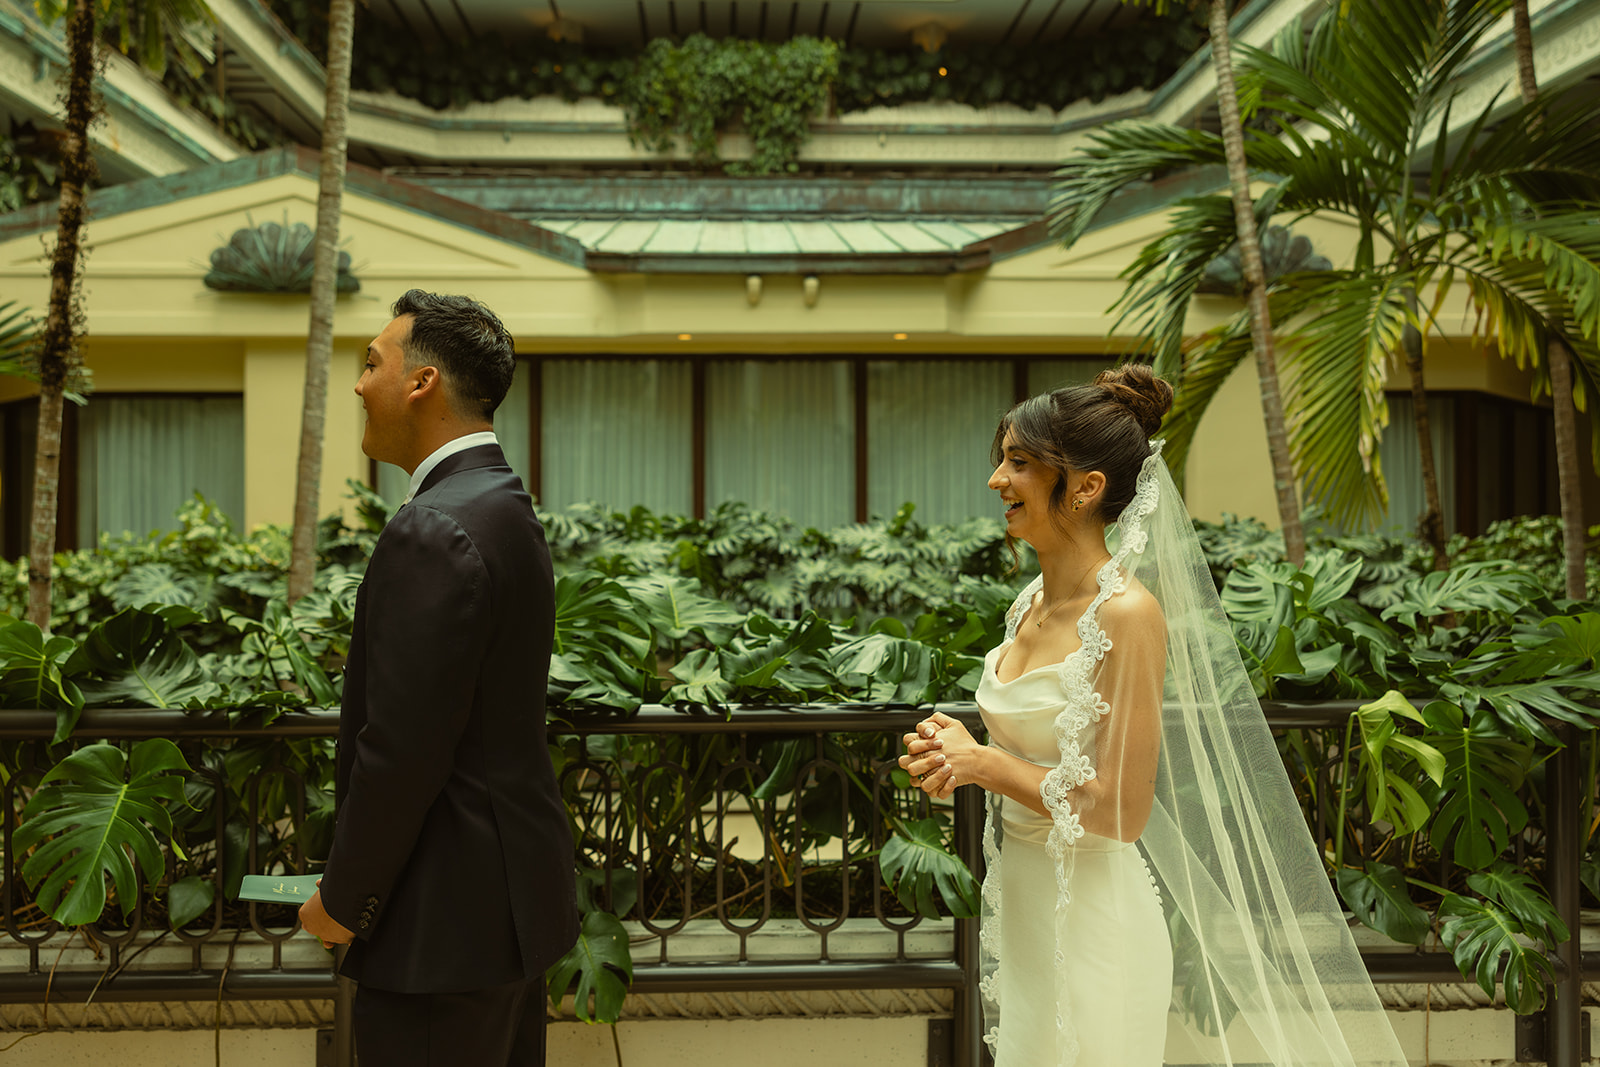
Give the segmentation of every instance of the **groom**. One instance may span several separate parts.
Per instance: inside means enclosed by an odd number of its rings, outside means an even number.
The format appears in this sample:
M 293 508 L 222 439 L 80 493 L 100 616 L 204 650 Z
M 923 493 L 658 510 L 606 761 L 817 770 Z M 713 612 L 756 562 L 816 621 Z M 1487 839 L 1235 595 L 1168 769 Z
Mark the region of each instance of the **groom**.
M 357 602 L 341 712 L 334 839 L 320 891 L 301 908 L 301 924 L 326 944 L 351 943 L 341 973 L 358 981 L 353 1017 L 358 1057 L 372 1067 L 544 1064 L 544 973 L 576 940 L 573 847 L 545 738 L 545 693 L 554 624 L 553 585 L 548 549 L 529 497 L 501 451 L 490 421 L 513 379 L 513 340 L 494 313 L 471 299 L 410 290 L 393 305 L 393 319 L 370 345 L 357 392 L 367 413 L 363 451 L 411 472 L 410 492 L 376 544 Z

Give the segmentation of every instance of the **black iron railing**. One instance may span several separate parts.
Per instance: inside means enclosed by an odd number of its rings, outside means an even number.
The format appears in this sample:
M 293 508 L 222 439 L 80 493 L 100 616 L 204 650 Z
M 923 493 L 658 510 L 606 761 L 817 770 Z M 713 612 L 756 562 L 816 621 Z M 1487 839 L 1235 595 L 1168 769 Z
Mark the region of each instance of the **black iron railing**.
M 581 714 L 551 727 L 564 752 L 559 771 L 573 810 L 581 866 L 591 870 L 596 903 L 635 921 L 648 938 L 636 945 L 633 990 L 639 993 L 919 988 L 951 991 L 956 1063 L 971 1067 L 981 1063 L 976 919 L 956 919 L 949 954 L 931 959 L 908 953 L 907 935 L 926 921 L 906 911 L 883 886 L 874 857 L 888 818 L 930 815 L 925 798 L 893 786 L 898 739 L 930 710 L 866 706 L 762 707 L 695 713 L 648 705 L 627 718 Z M 287 967 L 282 946 L 298 932 L 290 914 L 249 906 L 243 922 L 224 923 L 224 901 L 214 903 L 209 919 L 166 935 L 189 949 L 188 967 L 125 969 L 141 942 L 143 908 L 118 927 L 103 921 L 85 932 L 105 950 L 105 972 L 52 972 L 44 945 L 59 929 L 48 918 L 18 919 L 24 902 L 11 840 L 22 787 L 43 775 L 43 745 L 34 745 L 35 765 L 16 768 L 0 790 L 0 843 L 4 849 L 0 903 L 6 939 L 30 950 L 26 971 L 0 974 L 0 1003 L 63 1000 L 305 999 L 334 999 L 337 1063 L 349 1065 L 349 990 L 329 966 Z M 1583 844 L 1575 747 L 1570 743 L 1551 760 L 1547 868 L 1552 899 L 1574 936 L 1552 954 L 1559 979 L 1549 1025 L 1549 1063 L 1570 1067 L 1579 1064 L 1580 983 L 1585 973 L 1600 974 L 1600 959 L 1581 959 L 1578 950 L 1578 876 Z M 192 753 L 206 743 L 330 738 L 338 731 L 336 711 L 286 713 L 268 726 L 229 723 L 226 713 L 92 709 L 83 713 L 74 741 L 168 738 Z M 1446 954 L 1385 952 L 1364 956 L 1375 982 L 1459 982 L 1454 962 Z M 731 962 L 675 962 L 670 944 L 697 918 L 713 922 L 739 945 Z M 1275 732 L 1342 727 L 1358 702 L 1328 702 L 1311 705 L 1264 704 Z M 980 877 L 981 794 L 964 788 L 941 814 L 953 822 L 956 854 Z M 781 915 L 791 916 L 816 944 L 815 959 L 751 959 L 750 944 Z M 870 958 L 837 959 L 828 942 L 852 919 L 892 933 L 893 948 Z M 270 966 L 220 968 L 202 958 L 205 949 L 236 937 L 243 928 L 270 947 Z M 265 790 L 277 787 L 303 799 L 306 785 L 297 772 L 276 761 L 253 773 L 241 789 L 253 825 Z M 53 712 L 0 711 L 0 742 L 48 740 L 56 726 Z M 808 837 L 827 814 L 800 810 L 827 801 L 842 822 L 872 830 L 838 835 L 828 858 L 805 860 Z M 760 857 L 739 858 L 728 827 L 735 820 L 761 833 Z M 803 792 L 773 783 L 768 745 L 787 746 L 787 780 L 807 783 Z M 670 760 L 657 749 L 623 752 L 611 739 L 675 738 Z M 978 727 L 974 704 L 946 704 L 937 709 Z M 191 758 L 198 779 L 226 789 L 221 773 Z M 260 870 L 255 834 L 247 842 L 246 870 Z M 216 806 L 216 847 L 227 848 L 221 804 Z M 298 801 L 288 808 L 293 830 L 306 814 Z M 288 864 L 303 869 L 305 856 L 292 852 Z M 214 876 L 220 889 L 223 863 L 219 850 Z M 1319 841 L 1324 819 L 1313 813 Z

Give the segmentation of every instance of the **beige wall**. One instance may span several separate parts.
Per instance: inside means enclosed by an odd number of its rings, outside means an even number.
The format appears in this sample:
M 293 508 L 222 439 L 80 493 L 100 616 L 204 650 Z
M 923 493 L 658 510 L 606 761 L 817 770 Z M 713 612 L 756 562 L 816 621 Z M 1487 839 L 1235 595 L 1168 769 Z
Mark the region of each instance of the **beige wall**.
M 245 528 L 264 523 L 291 523 L 299 453 L 306 357 L 304 341 L 296 340 L 251 340 L 244 345 L 245 447 Z M 346 479 L 368 481 L 368 465 L 360 447 L 364 421 L 359 398 L 351 391 L 364 359 L 365 342 L 337 340 L 329 374 L 319 514 L 325 515 L 346 509 Z

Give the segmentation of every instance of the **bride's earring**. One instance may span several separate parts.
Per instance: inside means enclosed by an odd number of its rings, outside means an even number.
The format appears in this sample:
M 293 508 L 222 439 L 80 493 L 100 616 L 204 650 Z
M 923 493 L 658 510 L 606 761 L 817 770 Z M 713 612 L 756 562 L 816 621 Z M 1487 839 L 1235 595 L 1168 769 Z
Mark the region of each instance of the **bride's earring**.
M 1078 498 L 1073 501 L 1071 505 L 1071 510 L 1076 511 L 1080 510 L 1084 503 L 1084 499 Z

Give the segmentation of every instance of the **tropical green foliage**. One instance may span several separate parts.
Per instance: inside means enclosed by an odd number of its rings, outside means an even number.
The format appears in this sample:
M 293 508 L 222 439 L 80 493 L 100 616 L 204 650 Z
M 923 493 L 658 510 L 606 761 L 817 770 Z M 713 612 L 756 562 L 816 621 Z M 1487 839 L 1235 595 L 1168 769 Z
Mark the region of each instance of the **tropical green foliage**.
M 579 936 L 574 945 L 547 973 L 546 982 L 552 1003 L 558 1006 L 570 990 L 574 996 L 574 1015 L 586 1023 L 605 1022 L 614 1023 L 620 1016 L 627 990 L 633 975 L 633 964 L 626 931 L 616 917 L 603 910 L 585 907 L 583 911 Z
M 54 194 L 57 177 L 57 153 L 48 138 L 42 136 L 32 122 L 18 122 L 12 117 L 7 132 L 0 132 L 0 215 L 49 198 Z
M 880 862 L 884 880 L 894 886 L 898 897 L 904 906 L 921 914 L 937 913 L 933 892 L 936 885 L 941 898 L 954 916 L 971 917 L 978 914 L 979 886 L 969 871 L 945 850 L 943 829 L 936 819 L 923 819 L 903 825 L 901 833 L 886 843 Z
M 700 821 L 737 809 L 756 821 L 778 882 L 803 907 L 835 874 L 911 913 L 971 914 L 977 887 L 952 852 L 949 812 L 922 804 L 892 762 L 899 739 L 887 729 L 830 736 L 562 735 L 563 719 L 660 702 L 691 710 L 740 703 L 862 702 L 876 708 L 971 696 L 980 652 L 994 644 L 1015 584 L 994 524 L 920 528 L 907 508 L 890 520 L 816 532 L 730 504 L 704 520 L 582 507 L 546 517 L 558 572 L 552 751 L 572 818 L 589 913 L 582 950 L 551 974 L 553 996 L 576 990 L 585 1011 L 606 1020 L 627 982 L 616 918 L 683 915 L 683 879 L 741 878 L 759 887 L 763 866 L 733 859 Z M 1341 728 L 1286 734 L 1282 750 L 1310 822 L 1326 824 L 1335 883 L 1361 921 L 1410 944 L 1438 929 L 1467 975 L 1506 972 L 1523 1007 L 1539 999 L 1540 954 L 1517 937 L 1555 937 L 1541 888 L 1495 874 L 1510 856 L 1541 857 L 1540 765 L 1556 743 L 1549 717 L 1591 726 L 1600 712 L 1600 616 L 1592 605 L 1552 600 L 1530 573 L 1559 566 L 1560 549 L 1540 520 L 1523 520 L 1457 546 L 1470 563 L 1438 575 L 1416 543 L 1359 537 L 1317 543 L 1302 570 L 1282 562 L 1282 544 L 1254 521 L 1199 526 L 1204 546 L 1259 694 L 1288 700 L 1355 698 L 1365 705 Z M 0 618 L 0 707 L 56 708 L 59 740 L 69 740 L 83 706 L 167 706 L 268 721 L 285 709 L 337 702 L 360 568 L 387 514 L 381 500 L 361 490 L 358 521 L 322 525 L 322 585 L 290 611 L 282 601 L 287 548 L 282 530 L 240 535 L 203 500 L 184 508 L 177 532 L 61 556 L 54 637 Z M 332 815 L 330 742 L 236 741 L 196 749 L 182 793 L 163 788 L 142 801 L 168 813 L 147 823 L 176 843 L 168 870 L 143 869 L 144 881 L 165 887 L 166 922 L 195 922 L 236 887 L 253 843 L 258 870 L 325 855 Z M 29 859 L 55 910 L 95 871 L 119 871 L 107 852 L 49 883 L 53 861 Z M 60 756 L 32 743 L 5 752 L 7 777 Z M 99 795 L 111 792 L 110 756 L 92 756 Z M 843 840 L 850 860 L 817 860 L 819 847 Z M 43 850 L 60 835 L 35 828 L 20 839 Z M 18 569 L 0 575 L 14 602 L 24 594 Z M 1517 546 L 1521 559 L 1484 559 L 1490 547 Z M 65 806 L 46 800 L 28 808 L 31 822 Z M 116 899 L 126 908 L 135 890 L 123 869 Z
M 1148 19 L 1136 25 L 1042 46 L 950 45 L 939 50 L 862 48 L 802 35 L 777 44 L 731 35 L 727 38 L 655 36 L 642 50 L 630 51 L 538 36 L 461 39 L 417 35 L 404 27 L 359 10 L 352 89 L 392 91 L 438 109 L 515 97 L 598 98 L 624 107 L 634 141 L 661 150 L 681 137 L 695 166 L 720 167 L 717 134 L 741 127 L 754 141 L 752 159 L 728 166 L 731 173 L 768 174 L 789 172 L 809 135 L 809 124 L 830 100 L 841 113 L 925 101 L 952 101 L 980 108 L 1003 103 L 1058 110 L 1076 101 L 1160 85 L 1192 55 L 1202 36 L 1194 18 L 1186 13 Z M 268 0 L 273 10 L 316 57 L 326 56 L 327 7 L 304 0 Z
M 24 820 L 13 835 L 13 847 L 22 853 L 34 849 L 22 866 L 23 878 L 36 889 L 38 905 L 66 926 L 98 921 L 106 903 L 106 877 L 112 879 L 123 916 L 130 914 L 138 898 L 140 872 L 147 881 L 160 881 L 166 869 L 162 848 L 152 829 L 170 835 L 173 826 L 165 803 L 181 799 L 184 780 L 176 774 L 190 769 L 172 742 L 157 738 L 137 743 L 129 760 L 117 746 L 96 743 L 70 753 L 46 775 L 26 806 Z
M 697 33 L 679 45 L 663 37 L 650 41 L 621 85 L 620 102 L 630 116 L 630 138 L 656 152 L 669 152 L 678 138 L 684 141 L 695 166 L 708 169 L 720 163 L 718 136 L 739 115 L 752 142 L 752 158 L 727 165 L 729 173 L 771 174 L 798 171 L 797 155 L 809 137 L 810 124 L 827 102 L 828 88 L 838 74 L 838 49 L 833 41 L 802 37 L 779 43 L 733 38 L 718 41 Z
M 36 347 L 38 343 L 39 320 L 32 315 L 31 309 L 19 306 L 13 301 L 0 302 L 0 374 L 25 378 L 36 378 Z
M 1477 313 L 1480 334 L 1504 355 L 1540 368 L 1549 339 L 1559 338 L 1576 354 L 1574 396 L 1581 408 L 1600 380 L 1600 230 L 1592 223 L 1600 203 L 1600 132 L 1585 101 L 1572 94 L 1546 93 L 1538 102 L 1504 109 L 1498 98 L 1471 116 L 1457 113 L 1457 78 L 1506 5 L 1490 0 L 1351 0 L 1328 10 L 1309 36 L 1290 26 L 1269 51 L 1241 49 L 1241 107 L 1258 119 L 1244 130 L 1249 163 L 1272 187 L 1257 203 L 1258 225 L 1272 218 L 1343 217 L 1357 227 L 1357 252 L 1347 269 L 1294 271 L 1275 280 L 1270 301 L 1292 410 L 1291 447 L 1309 499 L 1339 520 L 1354 523 L 1383 512 L 1388 497 L 1376 449 L 1388 416 L 1383 390 L 1404 342 L 1420 360 L 1444 299 L 1459 282 Z M 1166 427 L 1169 457 L 1180 468 L 1201 414 L 1233 369 L 1251 353 L 1246 313 L 1188 342 L 1185 317 L 1210 265 L 1235 242 L 1231 201 L 1220 193 L 1174 204 L 1173 225 L 1129 265 L 1118 326 L 1150 339 L 1157 370 L 1181 386 Z M 1223 164 L 1222 139 L 1208 132 L 1138 121 L 1113 124 L 1091 134 L 1092 146 L 1065 167 L 1051 214 L 1069 243 L 1082 235 L 1118 189 L 1154 174 Z

